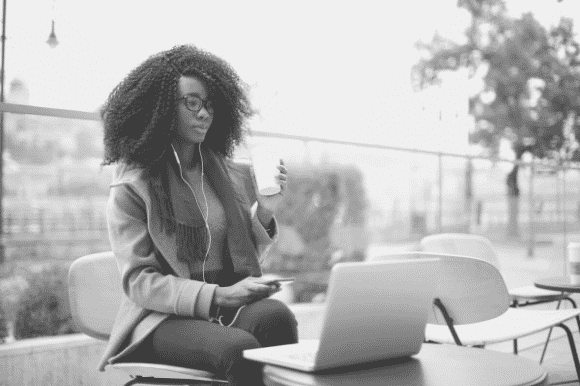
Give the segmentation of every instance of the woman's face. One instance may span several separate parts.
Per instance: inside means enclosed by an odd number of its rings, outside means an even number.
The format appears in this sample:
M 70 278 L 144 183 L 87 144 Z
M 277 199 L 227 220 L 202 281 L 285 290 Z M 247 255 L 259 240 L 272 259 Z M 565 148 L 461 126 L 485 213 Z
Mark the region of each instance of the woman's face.
M 213 120 L 213 110 L 210 99 L 208 101 L 208 93 L 204 84 L 201 80 L 195 77 L 183 76 L 179 79 L 178 86 L 178 99 L 177 106 L 178 124 L 177 129 L 178 135 L 178 139 L 187 143 L 200 143 L 204 140 L 208 130 L 209 130 Z

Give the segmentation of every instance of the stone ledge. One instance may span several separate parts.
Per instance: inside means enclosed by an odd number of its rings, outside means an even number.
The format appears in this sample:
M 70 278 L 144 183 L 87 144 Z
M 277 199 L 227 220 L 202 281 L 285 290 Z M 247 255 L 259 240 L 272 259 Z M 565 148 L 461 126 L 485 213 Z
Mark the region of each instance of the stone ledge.
M 0 345 L 0 357 L 13 356 L 18 356 L 32 354 L 41 352 L 59 350 L 77 347 L 83 347 L 91 345 L 104 345 L 105 342 L 93 338 L 81 333 L 73 334 L 45 337 L 32 338 L 20 340 Z

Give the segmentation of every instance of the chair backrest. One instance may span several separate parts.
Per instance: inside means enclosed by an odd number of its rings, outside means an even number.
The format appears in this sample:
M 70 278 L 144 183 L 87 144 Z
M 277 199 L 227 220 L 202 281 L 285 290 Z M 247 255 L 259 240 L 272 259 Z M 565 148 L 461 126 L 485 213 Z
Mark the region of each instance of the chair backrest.
M 502 270 L 499 260 L 496 255 L 491 242 L 486 238 L 479 235 L 456 233 L 443 233 L 424 237 L 420 242 L 421 250 L 426 252 L 437 253 L 442 253 L 456 255 L 475 257 L 486 261 L 494 265 L 498 270 Z
M 440 259 L 440 267 L 437 272 L 440 276 L 434 298 L 439 298 L 445 307 L 455 324 L 465 324 L 474 323 L 491 319 L 503 314 L 509 307 L 509 295 L 504 281 L 498 269 L 490 263 L 477 258 L 440 253 L 414 252 L 399 252 L 382 255 L 381 259 L 411 259 L 433 257 Z M 446 324 L 444 317 L 434 305 L 429 316 L 428 323 L 437 324 Z
M 112 252 L 104 252 L 84 256 L 74 261 L 69 268 L 68 285 L 72 317 L 75 324 L 82 332 L 97 339 L 108 340 L 118 310 L 123 296 L 119 271 L 114 256 Z

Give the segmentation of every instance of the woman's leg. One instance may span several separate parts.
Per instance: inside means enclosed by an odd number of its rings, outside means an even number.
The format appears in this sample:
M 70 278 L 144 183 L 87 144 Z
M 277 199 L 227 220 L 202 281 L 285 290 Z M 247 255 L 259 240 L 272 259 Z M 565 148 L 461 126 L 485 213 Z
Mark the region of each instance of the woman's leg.
M 226 327 L 206 321 L 174 316 L 163 321 L 127 359 L 148 362 L 168 364 L 209 371 L 226 378 L 231 386 L 246 386 L 263 385 L 262 365 L 256 362 L 245 360 L 242 355 L 243 350 L 260 347 L 258 340 L 251 334 L 241 329 Z
M 268 298 L 250 304 L 243 308 L 233 326 L 248 332 L 254 336 L 262 347 L 274 346 L 278 345 L 296 343 L 298 342 L 297 320 L 291 310 L 283 302 L 273 299 Z
M 233 327 L 226 327 L 206 321 L 192 319 L 185 317 L 172 316 L 161 323 L 139 346 L 134 352 L 122 361 L 135 361 L 167 364 L 209 371 L 226 378 L 231 386 L 247 385 L 252 386 L 263 385 L 262 365 L 253 361 L 245 360 L 242 355 L 243 350 L 247 349 L 294 343 L 298 342 L 297 322 L 291 310 L 282 302 L 272 299 L 265 299 L 246 306 L 241 311 Z

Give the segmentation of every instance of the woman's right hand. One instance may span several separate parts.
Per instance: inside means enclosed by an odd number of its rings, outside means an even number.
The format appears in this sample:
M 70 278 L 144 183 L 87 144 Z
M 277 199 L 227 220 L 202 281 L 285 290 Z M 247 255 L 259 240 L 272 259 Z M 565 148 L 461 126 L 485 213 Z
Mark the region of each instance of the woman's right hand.
M 239 307 L 267 297 L 280 290 L 279 286 L 262 284 L 261 281 L 264 279 L 253 277 L 248 277 L 231 286 L 225 287 L 217 287 L 214 296 L 214 302 L 217 306 L 224 307 Z

